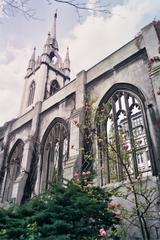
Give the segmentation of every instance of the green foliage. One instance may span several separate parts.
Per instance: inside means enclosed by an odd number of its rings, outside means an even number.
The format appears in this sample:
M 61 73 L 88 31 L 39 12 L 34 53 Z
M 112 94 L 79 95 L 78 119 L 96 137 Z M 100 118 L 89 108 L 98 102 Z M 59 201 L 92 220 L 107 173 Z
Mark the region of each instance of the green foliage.
M 88 239 L 103 239 L 99 235 L 99 229 L 102 227 L 111 232 L 115 232 L 116 227 L 120 220 L 113 211 L 108 208 L 108 204 L 110 200 L 110 194 L 99 188 L 91 186 L 92 177 L 90 176 L 81 177 L 77 176 L 74 180 L 68 182 L 66 186 L 55 185 L 51 187 L 49 191 L 44 194 L 34 198 L 27 203 L 19 207 L 8 209 L 9 210 L 0 209 L 0 240 L 39 240 L 43 239 L 48 240 L 66 240 L 79 239 L 83 240 Z

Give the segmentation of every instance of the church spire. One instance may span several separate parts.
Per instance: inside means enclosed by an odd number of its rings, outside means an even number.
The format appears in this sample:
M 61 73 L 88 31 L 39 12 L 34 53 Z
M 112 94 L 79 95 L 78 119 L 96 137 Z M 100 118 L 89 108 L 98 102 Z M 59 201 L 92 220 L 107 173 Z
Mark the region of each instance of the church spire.
M 35 54 L 36 48 L 35 46 L 31 57 L 32 58 L 30 58 L 27 70 L 27 74 L 31 73 L 34 69 L 35 67 Z
M 67 47 L 66 57 L 65 58 L 63 66 L 63 69 L 65 73 L 65 75 L 69 77 L 70 73 L 70 64 L 69 51 L 69 47 Z
M 54 21 L 52 30 L 51 35 L 52 38 L 56 39 L 56 31 L 57 25 L 56 27 L 57 23 L 57 9 L 54 16 Z
M 56 38 L 56 34 L 57 22 L 57 9 L 54 16 L 53 28 L 52 26 L 51 35 L 51 42 L 50 43 L 53 48 L 58 51 L 59 47 L 58 48 L 58 43 Z

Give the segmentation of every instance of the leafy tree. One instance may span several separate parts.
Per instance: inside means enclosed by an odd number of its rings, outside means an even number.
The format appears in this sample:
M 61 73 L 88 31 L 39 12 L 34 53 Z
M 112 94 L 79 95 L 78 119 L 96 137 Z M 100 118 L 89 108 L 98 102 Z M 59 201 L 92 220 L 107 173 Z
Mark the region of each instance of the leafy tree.
M 76 123 L 82 133 L 84 138 L 84 149 L 82 153 L 83 158 L 83 162 L 82 169 L 88 170 L 93 169 L 97 154 L 93 152 L 92 144 L 97 140 L 98 145 L 101 152 L 103 154 L 107 153 L 110 167 L 109 171 L 110 171 L 111 182 L 115 182 L 117 178 L 115 169 L 115 165 L 117 164 L 116 158 L 119 157 L 119 166 L 122 171 L 122 177 L 118 185 L 110 187 L 113 191 L 116 190 L 113 196 L 117 197 L 120 202 L 125 202 L 125 206 L 118 208 L 117 214 L 121 215 L 121 219 L 124 220 L 119 233 L 123 239 L 128 239 L 129 235 L 129 231 L 134 229 L 140 239 L 146 240 L 155 239 L 159 239 L 159 231 L 160 227 L 159 214 L 158 206 L 160 197 L 158 188 L 156 184 L 148 174 L 143 175 L 140 171 L 138 177 L 134 176 L 132 166 L 132 162 L 130 156 L 130 152 L 127 144 L 124 138 L 122 129 L 119 129 L 118 138 L 118 142 L 120 153 L 118 153 L 116 147 L 115 143 L 116 137 L 111 133 L 112 139 L 111 137 L 110 141 L 106 140 L 106 134 L 104 130 L 100 134 L 95 128 L 95 124 L 97 125 L 97 129 L 104 122 L 106 118 L 111 118 L 110 114 L 111 104 L 109 101 L 105 104 L 103 104 L 95 119 L 97 109 L 93 107 L 96 100 L 91 100 L 86 97 L 85 104 L 85 124 Z M 116 208 L 118 203 L 112 201 L 112 207 Z M 110 131 L 114 131 L 114 126 L 112 126 Z M 136 144 L 133 146 L 136 147 Z M 97 162 L 101 160 L 99 159 Z
M 117 225 L 120 221 L 119 217 L 116 214 L 110 207 L 110 203 L 111 193 L 107 193 L 103 190 L 101 188 L 92 186 L 92 178 L 89 172 L 84 172 L 82 178 L 77 174 L 73 180 L 68 182 L 66 186 L 56 185 L 52 185 L 48 191 L 44 194 L 34 198 L 27 203 L 19 207 L 11 208 L 7 210 L 1 209 L 0 212 L 0 240 L 21 240 L 25 239 L 30 240 L 39 240 L 43 239 L 48 240 L 70 240 L 74 239 L 88 240 L 105 239 L 106 235 L 109 240 L 109 234 L 112 240 L 116 232 Z

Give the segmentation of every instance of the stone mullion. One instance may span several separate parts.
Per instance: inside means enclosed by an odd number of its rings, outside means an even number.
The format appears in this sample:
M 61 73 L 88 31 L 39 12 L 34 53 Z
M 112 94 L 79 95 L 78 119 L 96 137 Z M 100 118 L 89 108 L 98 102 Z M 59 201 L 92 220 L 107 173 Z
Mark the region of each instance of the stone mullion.
M 121 110 L 122 110 L 122 106 L 121 97 L 121 93 L 119 92 L 118 96 L 119 108 Z
M 31 92 L 30 97 L 30 104 L 29 105 L 33 104 L 32 103 L 33 95 L 33 86 L 31 86 L 30 91 L 31 91 L 30 94 Z
M 53 181 L 53 175 L 55 174 L 54 169 L 54 151 L 55 143 L 54 145 L 54 140 L 52 137 L 51 142 L 51 146 L 50 157 L 50 161 L 49 159 L 50 163 L 49 165 L 50 171 L 50 180 Z
M 13 167 L 12 178 L 13 183 L 16 179 L 17 172 L 18 162 L 18 156 L 16 156 L 16 159 L 15 157 Z
M 44 152 L 42 158 L 42 162 L 41 177 L 41 190 L 43 191 L 45 190 L 47 185 L 46 180 L 47 182 L 47 176 L 48 166 L 46 166 L 46 162 L 48 165 L 48 150 L 46 148 L 48 147 L 46 146 L 48 141 L 46 139 L 46 142 L 44 148 Z
M 131 149 L 132 155 L 132 157 L 134 169 L 135 178 L 136 177 L 138 176 L 138 167 L 136 157 L 135 143 L 134 138 L 132 126 L 131 117 L 131 111 L 130 113 L 128 98 L 129 98 L 128 94 L 124 94 L 126 109 L 126 115 L 128 124 L 128 128 L 130 139 Z
M 104 167 L 106 175 L 105 180 L 106 180 L 106 184 L 109 183 L 110 183 L 110 176 L 109 165 L 109 161 L 108 146 L 108 142 L 107 127 L 107 119 L 104 124 L 104 128 L 105 136 L 106 140 L 105 138 L 105 143 L 103 148 L 104 154 Z
M 32 93 L 32 85 L 30 88 L 28 101 L 28 106 L 31 105 Z
M 115 132 L 115 136 L 116 152 L 116 170 L 118 181 L 120 181 L 122 177 L 122 171 L 121 158 L 120 143 L 119 133 L 118 129 L 117 120 L 116 107 L 115 102 L 112 96 L 112 104 L 113 116 L 114 128 Z
M 102 187 L 103 185 L 103 174 L 102 170 L 103 166 L 103 143 L 102 142 L 98 143 L 100 144 L 100 164 L 99 162 L 100 166 L 100 181 Z M 99 127 L 100 129 L 99 133 L 100 132 L 102 135 L 103 133 L 102 126 L 102 122 Z
M 12 191 L 14 180 L 13 179 L 14 167 L 14 163 L 11 165 L 10 163 L 8 170 L 8 177 L 7 175 L 8 181 L 7 180 L 8 184 L 8 189 L 6 186 L 6 190 L 5 190 L 7 198 L 8 199 L 5 199 L 9 201 L 11 198 Z M 12 159 L 11 160 L 12 162 Z
M 47 164 L 46 177 L 46 188 L 45 186 L 46 190 L 48 187 L 49 173 L 49 167 L 50 163 L 49 165 L 50 157 L 50 146 L 47 152 Z
M 62 177 L 63 171 L 62 167 L 63 155 L 63 137 L 64 139 L 62 128 L 64 126 L 60 125 L 59 134 L 59 151 L 58 166 L 58 181 L 62 181 Z

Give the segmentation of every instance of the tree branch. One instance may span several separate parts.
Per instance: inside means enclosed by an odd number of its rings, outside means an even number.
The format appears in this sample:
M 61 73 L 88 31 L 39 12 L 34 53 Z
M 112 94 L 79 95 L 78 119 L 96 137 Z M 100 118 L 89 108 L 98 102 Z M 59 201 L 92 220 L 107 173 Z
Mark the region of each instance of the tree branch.
M 101 1 L 96 2 L 95 4 L 91 4 L 91 3 L 87 5 L 85 2 L 76 1 L 74 0 L 70 1 L 60 0 L 48 0 L 46 1 L 50 4 L 52 4 L 52 2 L 55 2 L 69 5 L 74 8 L 78 11 L 80 10 L 89 11 L 95 13 L 95 12 L 100 13 L 107 14 L 111 14 L 111 12 L 107 9 L 108 5 L 103 5 L 102 6 Z
M 27 20 L 31 18 L 34 19 L 38 19 L 35 17 L 36 11 L 36 10 L 32 8 L 29 7 L 30 0 L 4 0 L 0 5 L 1 11 L 4 15 L 9 16 L 13 16 L 11 17 L 15 16 L 15 13 L 22 13 Z

